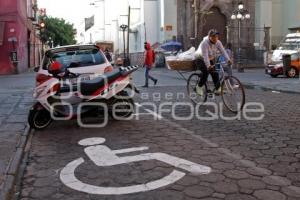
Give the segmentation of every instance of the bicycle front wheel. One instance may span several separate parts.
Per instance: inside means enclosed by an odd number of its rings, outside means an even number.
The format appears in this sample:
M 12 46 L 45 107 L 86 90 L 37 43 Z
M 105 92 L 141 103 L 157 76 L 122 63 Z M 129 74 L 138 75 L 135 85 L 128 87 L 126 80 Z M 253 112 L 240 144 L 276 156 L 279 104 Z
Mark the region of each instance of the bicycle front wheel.
M 227 109 L 234 113 L 237 113 L 243 109 L 245 102 L 245 93 L 244 88 L 239 79 L 233 76 L 227 76 L 223 82 L 222 86 L 222 90 L 221 94 L 223 102 Z
M 207 88 L 206 83 L 202 88 L 202 93 L 203 94 L 199 93 L 199 89 L 197 92 L 197 87 L 202 77 L 202 74 L 196 73 L 194 73 L 190 75 L 187 82 L 187 92 L 189 97 L 192 102 L 198 105 L 199 104 L 203 104 L 207 99 Z

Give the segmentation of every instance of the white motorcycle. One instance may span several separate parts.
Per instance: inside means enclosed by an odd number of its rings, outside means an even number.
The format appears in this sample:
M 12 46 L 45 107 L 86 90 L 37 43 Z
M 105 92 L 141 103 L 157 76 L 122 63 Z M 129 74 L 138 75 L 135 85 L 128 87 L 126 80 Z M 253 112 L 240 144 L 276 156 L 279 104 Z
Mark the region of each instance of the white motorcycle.
M 75 74 L 66 69 L 62 70 L 62 66 L 58 61 L 53 61 L 48 70 L 51 75 L 48 80 L 35 88 L 34 93 L 34 97 L 37 101 L 30 110 L 28 118 L 28 122 L 31 127 L 35 129 L 44 129 L 51 124 L 52 120 L 59 119 L 69 120 L 86 115 L 94 114 L 98 115 L 103 112 L 103 109 L 99 109 L 99 104 L 103 105 L 107 105 L 108 114 L 115 118 L 129 117 L 133 114 L 134 108 L 134 102 L 128 90 L 139 93 L 133 84 L 131 84 L 129 75 L 138 69 L 138 66 L 121 67 L 90 80 L 82 80 L 79 74 Z M 76 79 L 75 83 L 70 81 Z M 82 106 L 83 103 L 86 106 Z

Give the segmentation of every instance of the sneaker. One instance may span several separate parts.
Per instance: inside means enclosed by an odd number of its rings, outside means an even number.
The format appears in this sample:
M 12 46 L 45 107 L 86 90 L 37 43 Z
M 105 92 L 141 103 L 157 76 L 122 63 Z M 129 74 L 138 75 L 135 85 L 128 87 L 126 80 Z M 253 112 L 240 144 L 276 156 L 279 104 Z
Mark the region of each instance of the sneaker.
M 215 91 L 215 95 L 221 95 L 222 90 L 220 86 L 219 89 Z
M 203 86 L 201 87 L 197 85 L 196 88 L 196 92 L 199 96 L 203 96 L 204 95 Z
M 158 80 L 156 80 L 158 79 L 154 80 L 154 86 L 157 84 Z
M 141 87 L 145 88 L 148 88 L 148 85 L 144 85 Z

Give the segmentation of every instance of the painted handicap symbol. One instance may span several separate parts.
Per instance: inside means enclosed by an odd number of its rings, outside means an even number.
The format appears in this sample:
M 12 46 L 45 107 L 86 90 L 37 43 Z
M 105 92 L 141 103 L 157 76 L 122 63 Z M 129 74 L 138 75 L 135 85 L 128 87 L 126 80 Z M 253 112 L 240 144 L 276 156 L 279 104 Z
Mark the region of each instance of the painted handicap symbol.
M 89 138 L 79 141 L 79 145 L 87 146 L 84 151 L 94 164 L 100 167 L 107 167 L 124 164 L 135 162 L 153 160 L 160 161 L 175 167 L 176 168 L 198 175 L 211 173 L 211 168 L 206 166 L 201 165 L 176 157 L 163 153 L 145 153 L 133 156 L 117 156 L 126 153 L 148 150 L 148 147 L 131 148 L 118 150 L 112 150 L 108 147 L 102 144 L 107 140 L 100 138 Z M 75 173 L 76 168 L 84 162 L 84 158 L 79 158 L 67 164 L 62 170 L 60 174 L 60 178 L 63 183 L 70 188 L 79 191 L 91 194 L 104 195 L 118 195 L 135 193 L 148 191 L 157 189 L 168 185 L 174 183 L 184 177 L 186 173 L 175 169 L 168 175 L 160 179 L 143 184 L 120 187 L 104 187 L 96 186 L 85 183 L 76 178 Z

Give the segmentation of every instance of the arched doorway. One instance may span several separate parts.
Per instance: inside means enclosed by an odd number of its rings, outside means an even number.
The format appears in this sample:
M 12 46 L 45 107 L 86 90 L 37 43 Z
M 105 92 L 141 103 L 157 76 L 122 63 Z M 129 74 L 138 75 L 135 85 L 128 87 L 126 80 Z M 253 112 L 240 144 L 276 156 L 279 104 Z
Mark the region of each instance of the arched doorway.
M 206 36 L 207 36 L 208 31 L 211 29 L 217 29 L 220 33 L 220 39 L 224 45 L 225 44 L 227 43 L 227 32 L 226 27 L 227 23 L 227 19 L 225 15 L 221 13 L 220 9 L 217 7 L 212 7 L 209 11 L 209 13 L 207 14 L 202 15 L 202 19 L 200 19 L 198 23 L 200 39 L 201 39 Z

